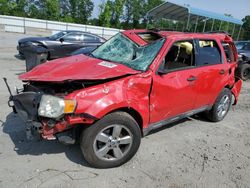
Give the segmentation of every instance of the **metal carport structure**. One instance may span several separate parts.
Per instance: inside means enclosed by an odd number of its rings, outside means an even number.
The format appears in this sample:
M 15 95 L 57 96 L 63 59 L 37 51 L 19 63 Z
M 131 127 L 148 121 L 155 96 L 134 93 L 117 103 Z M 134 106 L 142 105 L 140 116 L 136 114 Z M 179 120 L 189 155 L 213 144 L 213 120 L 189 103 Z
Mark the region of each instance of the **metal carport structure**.
M 210 30 L 211 31 L 213 31 L 215 23 L 216 20 L 220 21 L 219 31 L 221 29 L 223 22 L 227 22 L 228 24 L 228 30 L 229 28 L 229 23 L 233 24 L 233 29 L 231 33 L 229 33 L 233 36 L 235 34 L 236 26 L 240 26 L 239 31 L 237 35 L 237 41 L 239 38 L 242 27 L 243 22 L 240 20 L 221 14 L 195 8 L 188 5 L 181 5 L 173 2 L 167 1 L 166 2 L 154 8 L 147 13 L 147 17 L 152 20 L 166 19 L 186 23 L 182 26 L 184 26 L 182 30 L 184 31 L 184 29 L 189 30 L 190 26 L 191 23 L 195 24 L 194 30 L 192 31 L 196 32 L 197 30 L 198 23 L 203 22 L 203 28 L 202 32 L 206 32 L 206 25 L 208 20 L 212 20 L 212 24 Z

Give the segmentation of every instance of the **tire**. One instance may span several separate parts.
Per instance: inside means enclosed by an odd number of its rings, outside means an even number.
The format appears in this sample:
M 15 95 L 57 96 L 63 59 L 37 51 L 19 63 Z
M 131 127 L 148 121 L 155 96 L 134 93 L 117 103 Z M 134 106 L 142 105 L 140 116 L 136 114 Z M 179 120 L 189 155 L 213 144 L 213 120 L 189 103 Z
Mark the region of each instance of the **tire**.
M 244 81 L 245 81 L 250 78 L 250 65 L 245 63 L 240 65 L 239 64 L 238 70 L 238 74 L 240 78 Z
M 125 163 L 131 159 L 135 154 L 140 146 L 141 138 L 141 131 L 136 121 L 128 114 L 124 112 L 116 112 L 109 114 L 92 125 L 86 128 L 82 133 L 80 140 L 80 146 L 84 157 L 87 162 L 92 166 L 98 168 L 110 168 L 119 166 Z
M 231 106 L 232 102 L 232 94 L 230 90 L 226 88 L 224 88 L 217 98 L 211 110 L 209 112 L 208 110 L 207 117 L 208 119 L 213 122 L 218 122 L 224 119 L 228 112 Z

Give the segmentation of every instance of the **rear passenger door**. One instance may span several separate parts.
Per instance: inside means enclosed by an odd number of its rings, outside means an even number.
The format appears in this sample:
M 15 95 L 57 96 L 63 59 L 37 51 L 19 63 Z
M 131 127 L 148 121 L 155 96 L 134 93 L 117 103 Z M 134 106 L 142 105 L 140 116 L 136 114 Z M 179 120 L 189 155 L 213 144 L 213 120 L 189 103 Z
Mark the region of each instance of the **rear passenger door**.
M 228 80 L 228 77 L 230 73 L 229 68 L 229 64 L 225 60 L 223 54 L 223 48 L 219 41 L 211 39 L 195 39 L 196 44 L 198 53 L 197 54 L 197 70 L 199 73 L 197 81 L 198 88 L 198 92 L 197 98 L 195 104 L 195 108 L 197 108 L 208 105 L 212 105 L 221 91 L 225 86 Z

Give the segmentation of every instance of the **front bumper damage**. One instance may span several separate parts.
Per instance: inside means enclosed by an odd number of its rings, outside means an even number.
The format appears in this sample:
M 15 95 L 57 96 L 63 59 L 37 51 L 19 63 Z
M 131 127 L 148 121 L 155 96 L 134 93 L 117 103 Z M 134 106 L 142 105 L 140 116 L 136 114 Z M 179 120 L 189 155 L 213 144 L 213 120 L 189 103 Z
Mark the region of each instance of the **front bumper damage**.
M 10 95 L 8 105 L 13 108 L 13 112 L 16 113 L 25 124 L 27 140 L 31 140 L 37 137 L 41 138 L 48 140 L 53 140 L 57 139 L 61 142 L 65 144 L 71 144 L 75 143 L 75 139 L 78 135 L 77 131 L 80 132 L 77 125 L 81 125 L 83 124 L 87 125 L 92 124 L 98 119 L 90 115 L 85 113 L 79 114 L 66 114 L 58 119 L 52 119 L 39 116 L 38 111 L 39 106 L 44 92 L 40 91 L 35 91 L 37 92 L 32 91 L 18 90 L 16 95 L 12 95 L 11 91 L 6 78 L 4 78 L 6 85 Z
M 39 116 L 38 113 L 39 104 L 41 100 L 43 93 L 38 92 L 23 92 L 13 96 L 11 95 L 9 99 L 9 106 L 13 108 L 14 113 L 17 113 L 19 117 L 25 124 L 26 132 L 26 136 L 28 140 L 32 140 L 35 138 L 41 138 L 48 140 L 53 140 L 57 139 L 61 142 L 65 144 L 74 144 L 76 135 L 74 127 L 78 124 L 92 124 L 95 120 L 94 118 L 87 115 L 88 114 L 83 114 L 77 115 L 73 114 L 66 116 L 66 115 L 60 119 L 57 120 L 55 119 L 44 118 Z
M 27 139 L 31 140 L 33 139 L 35 135 L 40 135 L 40 132 L 42 128 L 42 124 L 39 122 L 38 115 L 38 106 L 40 102 L 42 94 L 43 93 L 28 92 L 24 92 L 13 96 L 11 95 L 8 102 L 9 106 L 13 108 L 14 113 L 18 113 L 19 118 L 25 122 L 26 133 Z

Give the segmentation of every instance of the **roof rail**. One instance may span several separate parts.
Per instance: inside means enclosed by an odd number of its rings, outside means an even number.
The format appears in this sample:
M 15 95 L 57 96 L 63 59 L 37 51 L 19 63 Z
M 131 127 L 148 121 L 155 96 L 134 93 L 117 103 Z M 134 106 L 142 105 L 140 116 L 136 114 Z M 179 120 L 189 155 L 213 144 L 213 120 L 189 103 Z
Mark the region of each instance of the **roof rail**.
M 157 32 L 164 31 L 176 31 L 174 29 L 168 28 L 149 28 L 148 30 Z
M 231 36 L 231 34 L 226 31 L 210 31 L 206 32 L 202 32 L 205 33 L 212 34 L 216 34 L 220 33 L 221 34 L 225 34 L 229 36 Z

